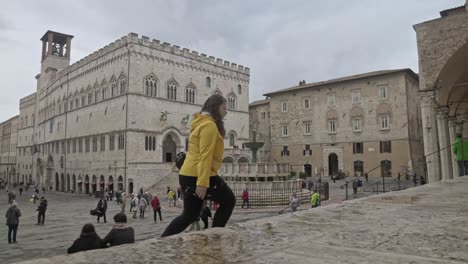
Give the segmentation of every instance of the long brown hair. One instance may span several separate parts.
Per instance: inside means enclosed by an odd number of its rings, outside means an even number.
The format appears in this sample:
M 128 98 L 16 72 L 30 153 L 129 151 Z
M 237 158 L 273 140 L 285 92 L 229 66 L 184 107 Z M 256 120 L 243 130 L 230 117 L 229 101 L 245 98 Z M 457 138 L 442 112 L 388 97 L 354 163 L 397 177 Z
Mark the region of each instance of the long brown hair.
M 204 104 L 201 111 L 204 112 L 208 112 L 213 118 L 214 119 L 219 132 L 222 136 L 224 139 L 226 132 L 224 127 L 223 116 L 222 118 L 219 112 L 219 107 L 224 103 L 226 103 L 226 99 L 221 95 L 217 94 L 214 94 L 207 99 Z

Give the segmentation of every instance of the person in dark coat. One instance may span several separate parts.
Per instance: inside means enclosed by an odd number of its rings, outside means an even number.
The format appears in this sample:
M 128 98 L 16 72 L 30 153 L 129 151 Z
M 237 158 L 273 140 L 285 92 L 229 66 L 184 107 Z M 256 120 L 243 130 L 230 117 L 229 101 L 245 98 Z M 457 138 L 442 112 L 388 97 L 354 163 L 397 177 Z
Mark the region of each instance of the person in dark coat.
M 9 244 L 13 243 L 17 243 L 16 239 L 19 222 L 19 217 L 21 217 L 21 212 L 19 208 L 17 206 L 17 202 L 13 201 L 11 206 L 7 211 L 5 215 L 7 219 L 6 223 L 8 226 L 8 242 Z
M 205 202 L 202 209 L 200 217 L 204 224 L 204 228 L 202 229 L 207 229 L 208 227 L 208 218 L 212 218 L 211 210 L 209 208 L 206 204 L 206 202 Z
M 82 231 L 79 238 L 75 240 L 73 244 L 67 250 L 68 254 L 76 253 L 82 251 L 92 250 L 97 249 L 104 248 L 106 247 L 103 243 L 101 239 L 97 234 L 93 225 L 91 224 L 85 224 L 82 229 Z
M 47 209 L 48 204 L 47 200 L 43 197 L 40 198 L 40 203 L 37 209 L 38 213 L 38 221 L 37 223 L 38 225 L 41 224 L 43 225 L 45 220 L 45 213 Z
M 110 247 L 119 245 L 126 244 L 134 243 L 135 241 L 134 229 L 127 226 L 127 216 L 123 213 L 117 213 L 114 217 L 115 224 L 111 230 L 103 240 L 103 244 L 107 246 L 109 243 Z
M 107 202 L 103 195 L 102 197 L 101 195 L 101 199 L 100 199 L 96 208 L 97 214 L 97 222 L 99 223 L 101 217 L 105 218 L 104 219 L 104 223 L 107 223 L 106 216 L 107 206 Z
M 426 182 L 424 176 L 421 175 L 420 178 L 420 184 L 422 185 L 426 184 Z

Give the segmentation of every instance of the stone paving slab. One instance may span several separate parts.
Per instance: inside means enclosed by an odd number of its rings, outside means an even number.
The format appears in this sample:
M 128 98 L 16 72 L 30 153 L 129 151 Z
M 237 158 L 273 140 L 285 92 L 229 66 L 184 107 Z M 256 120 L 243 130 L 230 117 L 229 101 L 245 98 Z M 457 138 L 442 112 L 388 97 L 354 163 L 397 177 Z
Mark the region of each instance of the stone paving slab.
M 284 215 L 238 223 L 224 229 L 217 228 L 200 232 L 183 234 L 163 239 L 150 239 L 136 243 L 103 250 L 80 253 L 24 262 L 29 264 L 74 263 L 114 263 L 298 263 L 468 263 L 468 176 L 449 181 L 431 184 L 398 192 L 393 192 Z

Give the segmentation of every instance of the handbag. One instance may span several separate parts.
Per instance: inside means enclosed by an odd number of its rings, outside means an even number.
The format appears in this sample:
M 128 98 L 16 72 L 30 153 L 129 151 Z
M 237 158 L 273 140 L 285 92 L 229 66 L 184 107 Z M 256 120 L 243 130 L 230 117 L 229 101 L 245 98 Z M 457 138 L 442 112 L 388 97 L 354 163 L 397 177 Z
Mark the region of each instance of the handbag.
M 184 163 L 186 157 L 186 153 L 185 152 L 181 152 L 176 155 L 175 164 L 176 162 L 176 167 L 180 170 Z

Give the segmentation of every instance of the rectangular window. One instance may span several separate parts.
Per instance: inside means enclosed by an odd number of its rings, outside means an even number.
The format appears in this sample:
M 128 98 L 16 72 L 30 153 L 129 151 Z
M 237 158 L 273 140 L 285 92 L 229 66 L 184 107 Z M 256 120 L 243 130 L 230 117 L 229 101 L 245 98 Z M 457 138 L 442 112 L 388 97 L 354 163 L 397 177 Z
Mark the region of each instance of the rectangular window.
M 125 136 L 122 132 L 122 134 L 119 134 L 118 141 L 118 148 L 119 150 L 123 150 L 125 147 Z
M 361 130 L 361 119 L 359 118 L 354 118 L 353 121 L 353 130 L 356 132 L 360 132 Z
M 81 137 L 78 141 L 78 149 L 79 153 L 82 153 L 83 151 L 83 141 Z
M 92 146 L 93 152 L 97 152 L 98 148 L 98 138 L 96 135 L 94 138 L 93 136 Z
M 263 112 L 260 114 L 262 115 L 262 119 L 266 119 L 266 114 L 267 113 Z
M 309 109 L 310 107 L 310 99 L 309 98 L 305 98 L 304 101 L 304 107 L 305 109 Z
M 89 93 L 88 96 L 88 104 L 91 104 L 92 102 L 92 93 Z
M 102 135 L 100 138 L 100 151 L 105 151 L 105 135 Z
M 387 90 L 387 86 L 380 86 L 379 89 L 379 98 L 384 99 L 386 99 L 388 96 Z
M 380 141 L 380 153 L 391 153 L 391 141 Z
M 330 133 L 335 133 L 336 131 L 336 120 L 329 120 L 328 123 L 328 128 Z
M 288 146 L 283 146 L 283 150 L 281 152 L 281 156 L 289 156 L 289 153 Z
M 304 134 L 307 135 L 311 135 L 311 122 L 304 122 Z
M 69 139 L 67 142 L 67 153 L 69 154 L 71 151 L 71 142 Z
M 386 115 L 381 115 L 380 117 L 381 129 L 389 129 L 389 118 L 388 114 L 384 114 Z
M 363 142 L 357 142 L 353 143 L 353 154 L 362 154 L 363 152 Z
M 329 94 L 327 96 L 327 102 L 329 106 L 334 106 L 336 102 L 335 98 L 335 94 L 333 93 Z
M 288 126 L 282 126 L 282 134 L 283 138 L 284 136 L 288 136 Z
M 115 135 L 113 134 L 112 133 L 109 137 L 109 150 L 113 151 L 115 148 Z
M 86 153 L 90 152 L 90 139 L 88 136 L 85 140 L 85 151 Z
M 304 148 L 303 155 L 306 156 L 310 156 L 312 155 L 312 151 L 310 147 L 310 145 L 305 145 L 305 150 Z
M 76 142 L 77 144 L 76 139 L 74 139 L 73 142 L 73 153 L 76 153 L 77 148 L 76 147 Z
M 281 112 L 287 112 L 288 110 L 287 101 L 282 101 L 281 104 Z
M 360 90 L 356 90 L 352 91 L 352 103 L 359 103 L 360 101 L 361 96 L 360 95 Z

